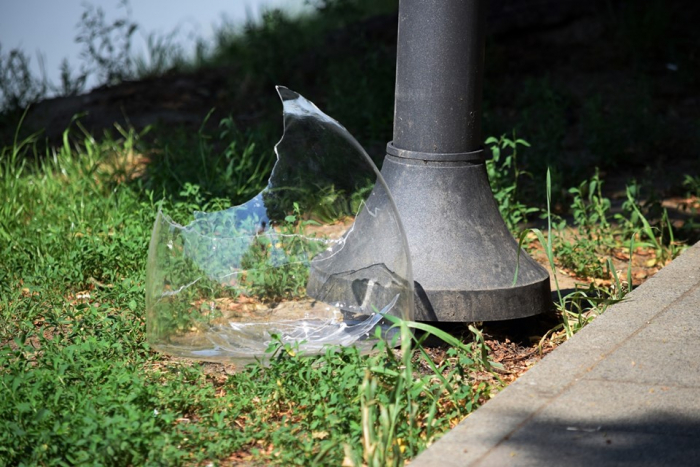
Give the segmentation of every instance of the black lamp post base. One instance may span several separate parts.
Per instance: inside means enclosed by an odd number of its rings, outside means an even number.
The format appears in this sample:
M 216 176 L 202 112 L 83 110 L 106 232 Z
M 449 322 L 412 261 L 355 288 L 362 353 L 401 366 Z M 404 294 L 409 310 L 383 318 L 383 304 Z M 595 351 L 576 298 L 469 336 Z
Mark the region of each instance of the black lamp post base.
M 428 161 L 402 158 L 387 155 L 383 164 L 382 173 L 392 193 L 405 228 L 411 253 L 416 292 L 416 320 L 465 322 L 504 320 L 533 316 L 547 310 L 551 305 L 549 273 L 525 252 L 521 250 L 502 219 L 489 185 L 484 163 L 457 161 Z M 513 284 L 517 263 L 519 262 L 517 281 Z M 372 236 L 371 231 L 362 234 Z

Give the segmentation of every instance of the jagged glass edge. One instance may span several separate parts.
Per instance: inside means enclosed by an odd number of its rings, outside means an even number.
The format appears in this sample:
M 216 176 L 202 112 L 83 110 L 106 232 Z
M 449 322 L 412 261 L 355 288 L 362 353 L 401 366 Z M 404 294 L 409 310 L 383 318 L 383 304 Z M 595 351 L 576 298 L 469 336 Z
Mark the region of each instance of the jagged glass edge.
M 329 320 L 319 323 L 315 320 L 284 320 L 259 323 L 229 323 L 240 332 L 236 336 L 246 341 L 246 327 L 256 325 L 265 327 L 282 326 L 288 331 L 278 333 L 282 343 L 298 344 L 301 353 L 314 353 L 330 345 L 350 346 L 356 343 L 364 337 L 369 337 L 371 331 L 392 309 L 398 301 L 398 295 L 380 311 L 368 314 L 366 319 L 350 326 L 342 321 Z M 384 189 L 393 212 L 399 212 L 390 190 L 379 170 L 364 149 L 349 131 L 336 120 L 324 113 L 314 104 L 299 94 L 279 84 L 276 89 L 283 104 L 285 119 L 287 114 L 317 118 L 322 121 L 337 126 L 347 136 L 347 140 L 359 153 L 374 172 L 377 181 Z M 149 247 L 148 265 L 151 263 L 151 256 L 155 250 L 154 239 L 159 222 L 165 221 L 171 228 L 206 238 L 221 240 L 229 240 L 239 238 L 241 236 L 208 236 L 195 231 L 195 226 L 206 221 L 206 217 L 211 213 L 194 211 L 195 219 L 186 225 L 180 225 L 159 208 Z M 407 252 L 406 262 L 407 288 L 407 306 L 413 309 L 414 303 L 414 295 L 410 251 L 404 227 L 398 215 L 395 219 L 399 231 L 403 251 Z M 270 184 L 280 159 L 278 148 L 286 136 L 286 121 L 281 138 L 274 146 L 276 158 L 267 186 L 249 201 L 220 212 L 246 209 L 249 205 L 254 208 L 258 207 L 264 193 L 271 188 Z M 191 355 L 206 358 L 219 357 L 237 359 L 264 358 L 263 352 L 248 353 L 236 355 L 230 351 L 222 355 L 212 354 L 222 347 L 211 335 L 210 340 L 214 346 L 213 350 L 191 351 Z M 326 334 L 313 340 L 308 340 L 298 335 L 298 330 L 304 330 L 307 338 L 309 329 L 313 330 L 315 335 Z M 313 238 L 299 235 L 307 240 L 322 241 L 328 243 L 342 243 L 346 236 L 333 240 Z M 272 340 L 271 333 L 267 332 L 268 339 L 260 342 L 259 349 L 264 351 Z M 282 93 L 289 93 L 295 95 L 295 99 L 285 100 Z M 287 102 L 297 113 L 288 112 Z M 158 297 L 150 297 L 151 301 L 162 298 L 165 294 Z M 331 337 L 342 337 L 334 342 Z M 365 205 L 360 205 L 358 215 Z M 269 223 L 269 219 L 264 215 L 265 220 Z M 354 223 L 348 231 L 354 229 Z M 250 235 L 251 240 L 256 235 Z M 345 330 L 345 335 L 339 336 Z

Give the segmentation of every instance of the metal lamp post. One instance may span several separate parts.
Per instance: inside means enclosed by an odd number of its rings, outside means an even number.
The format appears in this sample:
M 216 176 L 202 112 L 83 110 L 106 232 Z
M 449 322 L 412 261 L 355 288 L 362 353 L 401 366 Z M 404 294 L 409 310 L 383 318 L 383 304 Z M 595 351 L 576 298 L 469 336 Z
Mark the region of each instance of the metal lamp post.
M 400 0 L 393 142 L 388 143 L 382 174 L 393 197 L 406 232 L 411 256 L 415 289 L 415 320 L 464 322 L 502 320 L 530 316 L 543 312 L 550 303 L 549 275 L 545 269 L 520 250 L 501 217 L 487 178 L 481 128 L 481 103 L 483 72 L 485 0 Z M 367 213 L 387 206 L 392 202 L 382 186 L 377 185 L 367 201 L 368 209 L 358 214 L 349 242 L 337 253 L 336 270 L 322 273 L 313 267 L 307 293 L 316 298 L 323 298 L 323 284 L 352 279 L 352 271 L 361 265 L 379 263 L 396 248 L 395 240 L 377 231 L 377 223 L 366 222 Z M 370 285 L 357 283 L 346 289 L 355 291 L 358 304 Z M 519 262 L 517 280 L 514 285 L 515 272 Z
M 546 270 L 520 250 L 501 217 L 487 179 L 481 127 L 481 102 L 483 77 L 485 0 L 400 0 L 393 141 L 388 144 L 382 172 L 394 197 L 407 233 L 416 285 L 416 319 L 431 321 L 485 321 L 519 318 L 542 313 L 550 302 L 549 276 Z M 516 284 L 512 280 L 519 260 L 519 269 Z

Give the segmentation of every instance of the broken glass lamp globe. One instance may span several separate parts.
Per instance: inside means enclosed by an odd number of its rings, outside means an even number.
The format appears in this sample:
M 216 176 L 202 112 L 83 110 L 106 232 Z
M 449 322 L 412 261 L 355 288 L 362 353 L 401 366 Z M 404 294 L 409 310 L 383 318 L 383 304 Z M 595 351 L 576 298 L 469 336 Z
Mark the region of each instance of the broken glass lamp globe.
M 283 104 L 284 133 L 275 147 L 277 159 L 267 185 L 256 197 L 241 205 L 220 212 L 195 212 L 193 221 L 183 227 L 161 212 L 157 214 L 148 253 L 146 303 L 148 340 L 154 349 L 176 356 L 210 361 L 233 362 L 265 361 L 271 344 L 290 344 L 307 356 L 324 352 L 328 346 L 357 346 L 362 352 L 370 351 L 379 338 L 388 340 L 397 337 L 389 315 L 412 320 L 413 306 L 413 281 L 406 237 L 395 205 L 385 182 L 372 160 L 345 128 L 303 97 L 285 87 L 276 88 Z

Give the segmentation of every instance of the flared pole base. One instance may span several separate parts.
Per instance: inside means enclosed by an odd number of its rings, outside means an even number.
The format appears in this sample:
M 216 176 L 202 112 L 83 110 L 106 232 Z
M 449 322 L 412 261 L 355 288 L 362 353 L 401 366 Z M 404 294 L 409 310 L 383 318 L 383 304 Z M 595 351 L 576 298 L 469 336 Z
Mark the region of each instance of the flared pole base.
M 549 273 L 520 248 L 503 221 L 489 185 L 484 163 L 415 160 L 387 155 L 383 164 L 382 173 L 394 198 L 406 231 L 411 254 L 416 293 L 416 320 L 458 322 L 488 321 L 514 319 L 540 314 L 551 306 Z M 519 262 L 517 278 L 514 285 L 516 267 Z

